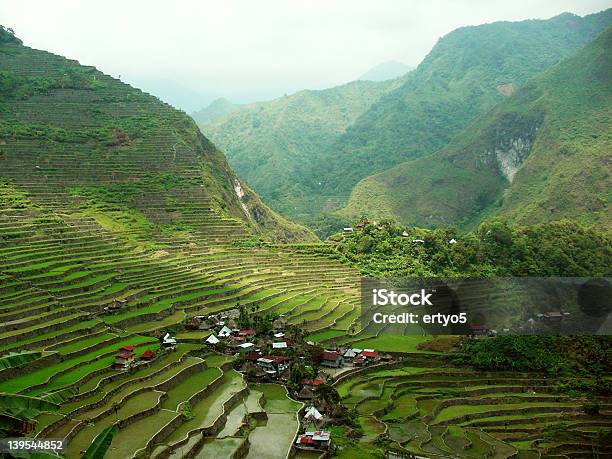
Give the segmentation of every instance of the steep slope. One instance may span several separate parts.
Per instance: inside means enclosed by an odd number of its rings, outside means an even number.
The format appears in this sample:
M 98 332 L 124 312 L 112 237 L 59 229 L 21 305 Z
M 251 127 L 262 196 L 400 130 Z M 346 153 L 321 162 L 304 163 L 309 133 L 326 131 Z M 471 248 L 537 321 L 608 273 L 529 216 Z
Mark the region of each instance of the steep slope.
M 204 341 L 213 330 L 199 330 L 200 318 L 243 308 L 253 320 L 240 313 L 239 324 L 267 337 L 271 319 L 280 315 L 309 334 L 347 334 L 359 318 L 358 276 L 354 270 L 316 253 L 321 244 L 275 244 L 249 240 L 255 232 L 281 239 L 307 239 L 309 234 L 275 217 L 246 186 L 240 184 L 220 152 L 204 138 L 190 118 L 160 101 L 96 71 L 55 55 L 26 48 L 0 26 L 0 362 L 0 437 L 66 438 L 68 459 L 79 457 L 93 445 L 112 442 L 107 457 L 218 457 L 219 448 L 201 450 L 204 431 L 245 454 L 250 442 L 256 449 L 271 437 L 239 428 L 246 413 L 240 410 L 247 395 L 246 378 L 231 368 L 234 356 L 213 354 Z M 295 426 L 271 438 L 285 452 L 292 443 Z M 179 341 L 175 349 L 164 349 L 159 340 L 169 332 Z M 288 416 L 295 425 L 297 407 L 294 403 Z M 256 399 L 248 411 L 262 411 Z M 230 447 L 221 456 L 234 455 Z
M 416 70 L 401 78 L 396 87 L 377 92 L 363 104 L 355 92 L 364 92 L 367 87 L 355 84 L 326 91 L 301 93 L 262 105 L 258 104 L 244 108 L 203 127 L 203 132 L 226 151 L 231 164 L 274 209 L 311 225 L 322 213 L 344 206 L 353 187 L 362 179 L 410 159 L 428 155 L 443 147 L 474 119 L 502 101 L 531 77 L 569 56 L 593 39 L 612 22 L 612 9 L 597 14 L 581 17 L 567 13 L 548 20 L 531 20 L 519 22 L 501 22 L 457 29 L 441 39 Z M 335 100 L 325 100 L 333 95 Z
M 318 179 L 310 173 L 311 160 L 322 150 L 329 147 L 359 115 L 366 111 L 376 99 L 399 84 L 396 80 L 385 82 L 355 82 L 322 91 L 303 91 L 271 101 L 246 105 L 231 113 L 201 126 L 203 132 L 226 151 L 233 168 L 276 210 L 295 217 L 304 207 L 319 206 L 318 202 L 310 203 L 310 188 Z
M 0 47 L 0 106 L 2 113 L 0 124 L 0 175 L 29 192 L 33 201 L 47 201 L 53 198 L 58 208 L 94 210 L 99 207 L 112 206 L 131 212 L 150 212 L 151 207 L 164 209 L 156 218 L 163 223 L 171 211 L 197 212 L 209 208 L 220 217 L 249 232 L 260 233 L 277 240 L 313 239 L 309 232 L 274 215 L 248 187 L 242 185 L 219 150 L 201 134 L 194 122 L 186 115 L 150 96 L 96 70 L 58 56 L 26 47 L 5 32 Z M 173 204 L 174 209 L 165 209 L 164 204 Z
M 348 205 L 341 213 L 352 216 L 364 214 L 399 218 L 404 223 L 428 226 L 455 224 L 470 227 L 485 215 L 499 214 L 514 222 L 531 223 L 568 217 L 608 227 L 612 221 L 608 204 L 612 190 L 610 152 L 612 148 L 612 26 L 575 55 L 534 78 L 512 96 L 476 121 L 453 140 L 448 147 L 430 156 L 406 162 L 389 170 L 365 179 L 355 187 Z
M 240 107 L 223 98 L 218 98 L 205 107 L 191 114 L 192 118 L 199 124 L 209 122 L 224 115 L 228 114 L 238 109 Z
M 374 81 L 384 81 L 402 76 L 414 69 L 414 67 L 398 61 L 388 61 L 377 65 L 360 76 L 357 80 Z
M 325 155 L 316 162 L 318 174 L 322 176 L 323 193 L 346 195 L 360 179 L 406 160 L 426 155 L 446 145 L 450 139 L 476 117 L 488 110 L 531 77 L 570 55 L 593 39 L 612 22 L 612 9 L 582 18 L 568 13 L 546 20 L 532 20 L 517 22 L 501 22 L 457 29 L 442 38 L 402 86 L 384 96 L 356 121 Z

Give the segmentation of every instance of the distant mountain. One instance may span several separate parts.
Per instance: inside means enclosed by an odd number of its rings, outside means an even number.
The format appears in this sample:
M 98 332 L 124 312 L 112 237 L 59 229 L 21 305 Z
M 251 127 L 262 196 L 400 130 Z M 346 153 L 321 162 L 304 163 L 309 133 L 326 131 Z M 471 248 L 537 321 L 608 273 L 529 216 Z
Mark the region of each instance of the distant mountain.
M 409 160 L 431 154 L 447 145 L 451 139 L 477 118 L 507 98 L 530 78 L 570 56 L 594 38 L 612 22 L 612 10 L 582 17 L 567 13 L 547 20 L 530 20 L 518 22 L 503 22 L 460 28 L 441 38 L 417 69 L 398 79 L 385 82 L 358 82 L 324 91 L 307 91 L 266 103 L 246 106 L 201 127 L 227 153 L 230 163 L 275 210 L 305 222 L 345 205 L 353 188 L 360 180 Z M 350 214 L 359 213 L 353 202 Z M 380 208 L 388 208 L 382 200 Z M 380 199 L 388 199 L 384 192 Z
M 366 72 L 356 80 L 371 81 L 384 81 L 400 77 L 414 69 L 414 67 L 398 61 L 392 60 L 377 65 Z
M 241 106 L 230 113 L 200 125 L 203 132 L 225 151 L 231 164 L 246 181 L 260 193 L 272 208 L 293 216 L 310 209 L 317 209 L 325 204 L 317 200 L 311 202 L 312 193 L 311 188 L 317 186 L 317 178 L 310 175 L 311 162 L 321 151 L 330 147 L 360 115 L 364 113 L 381 95 L 395 88 L 400 84 L 399 79 L 385 82 L 360 81 L 324 90 L 307 90 L 267 102 L 255 103 Z
M 404 84 L 383 96 L 355 121 L 337 141 L 313 162 L 315 167 L 312 173 L 322 182 L 320 192 L 330 195 L 348 195 L 359 180 L 410 159 L 428 155 L 447 145 L 450 140 L 478 116 L 489 110 L 533 76 L 572 54 L 592 40 L 612 22 L 612 9 L 604 12 L 583 17 L 566 13 L 547 20 L 530 20 L 518 22 L 503 22 L 460 28 L 441 38 L 417 69 L 408 75 Z
M 190 113 L 200 109 L 211 103 L 216 95 L 208 93 L 197 91 L 186 87 L 174 81 L 167 79 L 156 79 L 138 78 L 122 77 L 122 80 L 151 94 L 178 109 Z
M 461 225 L 465 227 L 473 226 L 485 216 L 499 215 L 513 222 L 529 224 L 566 217 L 611 228 L 612 218 L 609 207 L 612 165 L 610 153 L 612 149 L 612 25 L 597 38 L 576 54 L 532 79 L 509 98 L 481 117 L 461 133 L 444 149 L 430 156 L 406 162 L 389 170 L 367 178 L 355 187 L 348 205 L 341 214 L 354 217 L 364 214 L 377 217 L 395 217 L 407 224 L 425 226 Z
M 191 114 L 192 118 L 198 123 L 206 123 L 226 114 L 228 114 L 238 109 L 240 105 L 236 105 L 224 98 L 218 98 L 205 107 Z

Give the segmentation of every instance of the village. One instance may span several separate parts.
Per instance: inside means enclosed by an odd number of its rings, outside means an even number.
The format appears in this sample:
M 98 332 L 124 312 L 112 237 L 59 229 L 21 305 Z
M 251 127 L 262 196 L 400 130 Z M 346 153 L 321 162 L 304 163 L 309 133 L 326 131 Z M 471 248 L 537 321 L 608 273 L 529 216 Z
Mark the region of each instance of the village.
M 349 346 L 327 349 L 304 339 L 302 330 L 282 317 L 272 317 L 247 311 L 243 306 L 215 314 L 194 317 L 186 325 L 187 329 L 211 332 L 202 341 L 212 352 L 235 356 L 234 368 L 245 376 L 251 383 L 272 383 L 284 385 L 292 398 L 305 404 L 299 413 L 300 428 L 295 440 L 295 448 L 326 453 L 333 449 L 331 432 L 325 429 L 326 425 L 350 423 L 350 413 L 340 402 L 340 397 L 332 385 L 333 381 L 341 375 L 351 373 L 364 367 L 381 363 L 392 363 L 397 357 L 371 349 L 362 349 Z M 148 358 L 153 358 L 151 350 L 147 350 L 136 360 L 134 349 L 120 348 L 113 368 L 124 370 L 133 365 L 145 364 Z M 161 350 L 169 353 L 181 345 L 169 332 L 160 337 Z
M 268 317 L 249 313 L 243 307 L 205 316 L 196 316 L 185 326 L 190 330 L 211 331 L 203 342 L 212 352 L 235 356 L 234 368 L 245 376 L 252 383 L 274 383 L 284 385 L 292 398 L 305 404 L 300 413 L 300 428 L 295 441 L 295 448 L 330 453 L 333 447 L 331 433 L 325 429 L 325 425 L 350 423 L 350 413 L 340 402 L 340 397 L 331 383 L 341 375 L 351 373 L 363 367 L 383 363 L 392 363 L 397 357 L 371 349 L 354 348 L 350 346 L 325 349 L 313 342 L 304 340 L 302 329 L 289 323 L 282 317 Z M 134 345 L 119 347 L 112 366 L 116 371 L 130 371 L 140 366 L 150 364 L 157 356 L 155 351 L 147 349 L 140 353 Z M 180 343 L 171 333 L 160 334 L 158 354 L 176 351 Z

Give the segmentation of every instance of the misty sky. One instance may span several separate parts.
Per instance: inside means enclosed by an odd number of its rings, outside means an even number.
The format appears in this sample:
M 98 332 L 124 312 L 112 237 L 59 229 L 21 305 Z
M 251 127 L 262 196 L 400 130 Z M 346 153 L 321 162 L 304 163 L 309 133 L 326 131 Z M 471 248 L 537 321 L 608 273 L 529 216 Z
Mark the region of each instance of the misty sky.
M 496 21 L 551 17 L 565 11 L 583 15 L 611 7 L 612 0 L 426 0 L 422 1 L 408 0 L 250 0 L 138 1 L 2 0 L 0 4 L 0 24 L 13 28 L 26 45 L 67 56 L 148 90 L 188 111 L 194 110 L 216 97 L 223 96 L 234 102 L 247 102 L 272 98 L 306 88 L 319 89 L 351 81 L 375 65 L 392 59 L 416 66 L 440 37 L 458 27 Z

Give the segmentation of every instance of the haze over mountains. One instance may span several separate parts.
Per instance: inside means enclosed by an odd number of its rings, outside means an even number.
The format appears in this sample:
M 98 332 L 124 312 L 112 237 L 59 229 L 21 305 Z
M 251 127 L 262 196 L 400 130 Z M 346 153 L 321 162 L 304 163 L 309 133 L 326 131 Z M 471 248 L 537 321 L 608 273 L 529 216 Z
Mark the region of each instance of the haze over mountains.
M 405 74 L 414 69 L 414 67 L 398 61 L 386 61 L 372 68 L 359 77 L 358 80 L 375 81 L 384 81 L 400 77 Z
M 348 98 L 344 96 L 332 105 L 327 103 L 312 104 L 311 99 L 319 94 L 333 94 L 350 85 L 318 92 L 306 92 L 264 103 L 244 107 L 201 125 L 202 131 L 226 152 L 231 164 L 275 210 L 315 226 L 323 219 L 346 219 L 369 213 L 397 218 L 405 223 L 418 223 L 428 226 L 444 224 L 471 225 L 490 207 L 489 198 L 452 214 L 436 216 L 436 205 L 425 204 L 416 212 L 414 203 L 395 199 L 406 190 L 400 187 L 382 186 L 380 178 L 365 181 L 363 186 L 353 189 L 361 180 L 412 159 L 430 155 L 444 147 L 476 119 L 506 99 L 535 76 L 571 56 L 599 35 L 612 21 L 612 9 L 583 17 L 567 13 L 545 20 L 494 23 L 457 29 L 441 39 L 416 70 L 392 82 L 376 82 Z M 443 179 L 436 187 L 436 202 L 453 192 L 453 187 L 445 188 Z M 576 214 L 564 205 L 557 205 L 554 218 Z M 527 172 L 517 173 L 517 180 L 523 180 Z M 350 198 L 348 208 L 338 212 Z M 413 218 L 415 212 L 428 218 Z M 400 178 L 401 173 L 394 169 L 393 174 Z M 518 204 L 503 209 L 521 208 Z M 495 189 L 495 197 L 503 187 Z

